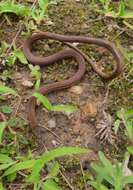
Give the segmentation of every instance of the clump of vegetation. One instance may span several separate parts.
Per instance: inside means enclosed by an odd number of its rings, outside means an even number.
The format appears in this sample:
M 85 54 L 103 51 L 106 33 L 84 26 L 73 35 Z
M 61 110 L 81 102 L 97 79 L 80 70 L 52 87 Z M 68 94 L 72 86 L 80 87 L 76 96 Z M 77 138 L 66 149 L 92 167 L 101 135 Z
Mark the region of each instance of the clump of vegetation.
M 125 133 L 126 133 L 128 139 L 133 143 L 133 109 L 127 109 L 121 108 L 118 112 L 117 110 L 117 115 L 118 119 L 115 121 L 114 125 L 115 133 L 117 133 L 119 128 L 120 128 L 121 125 L 124 125 L 125 129 Z
M 109 190 L 110 188 L 113 190 L 124 190 L 122 189 L 127 187 L 125 186 L 128 184 L 133 184 L 133 175 L 131 171 L 127 168 L 127 164 L 125 167 L 125 163 L 128 157 L 129 160 L 129 154 L 127 158 L 127 154 L 125 160 L 121 163 L 116 161 L 115 164 L 112 165 L 110 161 L 106 158 L 102 152 L 99 152 L 99 156 L 101 163 L 101 165 L 96 164 L 92 164 L 92 167 L 96 173 L 96 180 L 94 181 L 90 181 L 90 184 L 97 190 Z
M 111 5 L 111 1 L 109 0 L 100 0 L 100 2 L 101 2 L 103 6 L 103 10 L 99 11 L 102 12 L 106 15 L 104 16 L 107 16 L 117 18 L 122 18 L 126 19 L 133 18 L 133 11 L 131 9 L 127 9 L 126 6 L 128 3 L 129 7 L 133 8 L 132 7 L 132 0 L 129 0 L 126 4 L 126 1 L 122 0 L 120 0 L 118 8 L 118 11 L 117 12 L 113 10 L 112 6 Z

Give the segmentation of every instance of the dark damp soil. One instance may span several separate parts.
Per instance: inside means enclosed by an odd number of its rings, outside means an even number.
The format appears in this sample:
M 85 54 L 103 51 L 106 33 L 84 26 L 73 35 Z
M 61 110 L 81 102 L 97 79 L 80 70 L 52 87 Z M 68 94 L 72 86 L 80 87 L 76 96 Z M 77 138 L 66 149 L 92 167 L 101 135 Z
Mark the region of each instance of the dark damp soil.
M 125 138 L 120 135 L 116 136 L 113 133 L 112 127 L 116 117 L 116 111 L 121 107 L 132 106 L 132 95 L 133 89 L 131 81 L 131 74 L 130 74 L 132 59 L 130 64 L 124 56 L 124 66 L 123 73 L 117 78 L 111 81 L 103 81 L 92 69 L 88 62 L 86 65 L 86 72 L 81 81 L 71 88 L 52 93 L 47 96 L 52 103 L 53 104 L 73 104 L 77 106 L 78 110 L 70 115 L 68 115 L 58 112 L 50 112 L 39 106 L 37 109 L 37 116 L 39 127 L 36 132 L 39 138 L 39 142 L 33 134 L 28 124 L 27 117 L 27 103 L 29 98 L 34 91 L 34 87 L 30 87 L 30 88 L 23 84 L 24 81 L 34 82 L 28 67 L 18 62 L 12 67 L 1 65 L 0 68 L 2 74 L 0 80 L 9 86 L 17 90 L 20 94 L 21 100 L 10 97 L 0 104 L 9 104 L 13 109 L 13 114 L 6 117 L 8 118 L 17 117 L 19 121 L 19 125 L 12 130 L 18 134 L 17 144 L 10 146 L 6 144 L 2 151 L 9 151 L 12 155 L 17 154 L 20 152 L 24 154 L 29 150 L 36 154 L 40 154 L 46 150 L 49 150 L 59 146 L 77 146 L 89 148 L 93 151 L 87 158 L 88 163 L 94 160 L 97 160 L 97 152 L 101 150 L 108 154 L 112 158 L 117 158 L 121 159 L 123 156 L 123 152 L 126 142 Z M 64 0 L 56 5 L 50 5 L 48 11 L 48 17 L 38 26 L 38 30 L 70 35 L 83 35 L 91 37 L 96 37 L 109 40 L 115 44 L 121 52 L 125 48 L 129 53 L 133 48 L 133 32 L 125 27 L 120 19 L 119 20 L 108 18 L 97 12 L 98 6 L 89 1 Z M 73 75 L 77 67 L 76 63 L 72 59 L 68 59 L 44 68 L 41 67 L 42 77 L 41 86 L 56 81 L 61 81 L 70 77 Z M 64 172 L 68 179 L 71 183 L 75 190 L 79 190 L 84 189 L 84 182 L 82 178 L 80 165 L 76 158 L 70 159 L 68 160 L 61 160 L 64 168 Z M 21 21 L 23 27 L 23 20 L 12 15 L 10 16 L 10 26 L 6 19 L 1 16 L 0 21 L 1 28 L 0 31 L 0 38 L 10 44 L 18 31 L 20 26 Z M 107 62 L 112 63 L 113 61 L 110 55 L 105 55 L 102 49 L 85 44 L 78 45 L 78 47 L 93 59 L 104 66 Z M 34 52 L 38 55 L 49 55 L 67 47 L 51 40 L 38 42 L 34 46 Z M 21 33 L 17 36 L 16 41 L 17 47 L 21 47 L 25 38 L 22 34 L 27 29 L 23 28 Z M 107 138 L 105 139 L 99 131 L 102 127 L 109 128 L 107 131 Z M 70 189 L 61 177 L 61 184 L 64 185 L 64 189 Z M 9 189 L 20 189 L 20 185 L 18 188 L 13 183 Z M 89 170 L 85 170 L 86 179 L 89 179 Z M 11 138 L 7 130 L 7 143 Z

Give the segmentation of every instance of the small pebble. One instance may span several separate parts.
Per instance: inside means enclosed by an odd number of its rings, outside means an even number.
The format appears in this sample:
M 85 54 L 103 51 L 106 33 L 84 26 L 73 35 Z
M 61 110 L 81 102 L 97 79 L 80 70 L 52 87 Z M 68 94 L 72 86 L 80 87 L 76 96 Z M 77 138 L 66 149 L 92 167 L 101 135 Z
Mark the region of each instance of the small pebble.
M 56 128 L 56 124 L 55 120 L 49 120 L 48 123 L 48 127 L 52 129 Z
M 87 117 L 96 117 L 97 111 L 97 109 L 95 103 L 91 102 L 87 102 L 86 105 L 81 108 L 82 110 L 82 116 L 86 118 Z
M 25 87 L 30 87 L 28 88 L 33 87 L 33 83 L 31 81 L 25 80 L 22 82 L 22 85 Z
M 69 91 L 73 93 L 78 95 L 82 94 L 83 90 L 84 89 L 80 86 L 74 86 L 70 88 Z

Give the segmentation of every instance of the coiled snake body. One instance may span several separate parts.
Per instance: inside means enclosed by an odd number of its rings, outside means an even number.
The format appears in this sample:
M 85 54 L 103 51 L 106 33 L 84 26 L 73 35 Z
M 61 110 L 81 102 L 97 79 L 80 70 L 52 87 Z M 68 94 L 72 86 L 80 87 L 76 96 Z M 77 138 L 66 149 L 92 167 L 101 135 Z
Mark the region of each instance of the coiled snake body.
M 54 82 L 56 83 L 46 85 L 41 87 L 39 90 L 42 94 L 47 94 L 53 91 L 55 91 L 67 88 L 73 85 L 79 81 L 83 76 L 85 72 L 86 68 L 85 64 L 85 60 L 90 63 L 94 71 L 104 79 L 112 79 L 116 77 L 121 73 L 122 69 L 122 65 L 123 61 L 121 56 L 113 44 L 104 40 L 96 38 L 92 38 L 83 36 L 69 36 L 63 35 L 47 32 L 42 32 L 40 33 L 34 34 L 30 37 L 26 39 L 23 46 L 23 50 L 26 57 L 29 62 L 35 65 L 39 65 L 42 66 L 51 64 L 63 59 L 67 58 L 71 58 L 75 59 L 78 64 L 78 69 L 76 73 L 70 78 L 66 80 L 59 82 Z M 72 45 L 73 42 L 84 43 L 92 44 L 104 47 L 105 48 L 110 51 L 113 56 L 116 63 L 114 67 L 112 72 L 107 74 L 101 71 L 94 62 L 91 61 L 88 56 Z M 41 57 L 33 55 L 32 50 L 32 44 L 36 41 L 41 39 L 51 39 L 56 40 L 62 42 L 66 44 L 71 48 L 67 50 L 63 50 L 47 57 Z M 28 106 L 28 117 L 29 123 L 32 128 L 35 128 L 38 124 L 36 118 L 36 110 L 35 112 L 36 104 L 36 98 L 32 96 L 29 101 Z

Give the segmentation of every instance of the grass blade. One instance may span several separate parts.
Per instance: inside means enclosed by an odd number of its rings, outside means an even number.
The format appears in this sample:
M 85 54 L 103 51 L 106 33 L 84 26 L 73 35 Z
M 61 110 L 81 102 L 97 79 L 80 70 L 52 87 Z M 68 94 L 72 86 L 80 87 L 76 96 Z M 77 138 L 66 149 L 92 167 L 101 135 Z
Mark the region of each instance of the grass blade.
M 49 100 L 44 96 L 40 93 L 39 92 L 35 92 L 34 94 L 33 92 L 33 96 L 37 98 L 37 100 L 39 100 L 43 105 L 46 109 L 51 110 L 52 108 L 52 106 Z
M 0 145 L 2 143 L 2 139 L 4 130 L 6 128 L 7 124 L 7 122 L 0 122 Z
M 39 162 L 34 165 L 33 170 L 31 174 L 28 178 L 29 183 L 30 182 L 33 182 L 34 183 L 39 177 L 41 169 L 43 168 L 46 163 L 50 161 L 55 159 L 56 158 L 67 155 L 76 154 L 80 154 L 87 153 L 90 151 L 87 149 L 76 147 L 61 147 L 50 151 L 49 152 L 42 155 Z
M 0 85 L 0 94 L 11 94 L 15 96 L 18 96 L 17 92 L 11 88 L 7 87 L 3 85 Z
M 66 105 L 60 104 L 62 105 L 53 105 L 52 107 L 52 111 L 66 112 L 64 113 L 69 114 L 70 114 L 76 111 L 77 109 L 77 107 L 73 105 Z
M 24 170 L 25 169 L 29 169 L 33 167 L 35 165 L 36 161 L 37 160 L 31 159 L 33 160 L 30 160 L 18 163 L 8 169 L 4 172 L 3 176 L 7 176 L 17 171 Z

